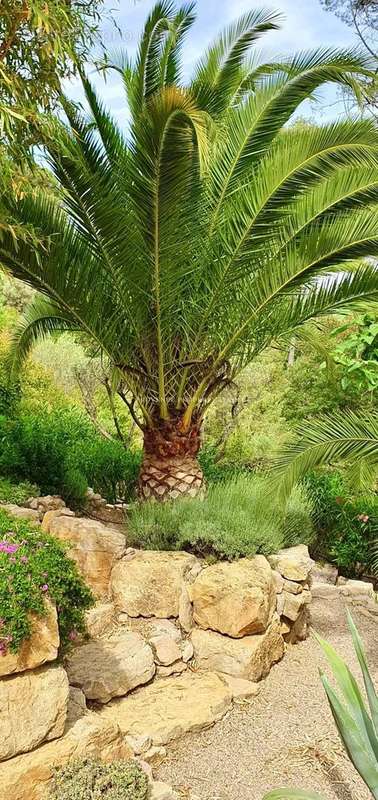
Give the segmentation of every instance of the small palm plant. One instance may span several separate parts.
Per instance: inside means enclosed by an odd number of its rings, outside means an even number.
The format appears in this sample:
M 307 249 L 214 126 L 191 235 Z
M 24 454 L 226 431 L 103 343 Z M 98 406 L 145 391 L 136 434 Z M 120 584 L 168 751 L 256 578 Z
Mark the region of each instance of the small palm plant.
M 356 680 L 348 667 L 329 644 L 318 636 L 316 636 L 328 660 L 343 698 L 342 702 L 325 675 L 321 672 L 321 678 L 339 734 L 350 759 L 369 789 L 374 800 L 378 800 L 378 697 L 371 678 L 362 642 L 352 618 L 348 611 L 348 622 L 356 654 L 361 668 L 369 709 L 367 708 Z M 322 800 L 321 796 L 315 793 L 296 789 L 278 789 L 265 795 L 263 800 Z
M 5 228 L 0 243 L 0 264 L 39 291 L 16 334 L 12 354 L 13 366 L 19 365 L 38 338 L 61 330 L 82 331 L 111 367 L 113 388 L 124 400 L 144 436 L 144 458 L 139 481 L 140 496 L 164 499 L 198 493 L 203 477 L 197 459 L 202 421 L 210 404 L 264 348 L 312 318 L 378 299 L 378 275 L 374 264 L 358 260 L 378 254 L 378 132 L 373 120 L 345 120 L 314 126 L 287 126 L 299 106 L 327 81 L 358 91 L 358 78 L 371 73 L 369 61 L 354 51 L 321 49 L 265 64 L 254 55 L 253 45 L 266 32 L 279 27 L 279 14 L 256 9 L 242 16 L 216 39 L 196 65 L 192 79 L 184 83 L 181 58 L 183 40 L 194 20 L 194 4 L 189 2 L 176 9 L 171 0 L 160 0 L 149 14 L 135 59 L 115 64 L 125 87 L 127 132 L 120 129 L 99 101 L 87 77 L 82 76 L 89 112 L 87 118 L 63 98 L 68 123 L 53 125 L 54 134 L 46 144 L 46 154 L 58 184 L 59 205 L 43 193 L 15 201 L 9 195 L 2 200 L 11 224 L 23 227 L 35 237 L 14 237 L 11 227 Z

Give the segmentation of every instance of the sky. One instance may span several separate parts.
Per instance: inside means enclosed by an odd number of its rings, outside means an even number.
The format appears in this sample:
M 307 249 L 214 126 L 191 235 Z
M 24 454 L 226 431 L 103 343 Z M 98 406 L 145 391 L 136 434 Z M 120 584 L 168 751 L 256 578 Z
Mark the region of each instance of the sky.
M 188 77 L 194 64 L 206 47 L 223 27 L 245 12 L 255 8 L 265 7 L 281 11 L 284 17 L 281 30 L 267 33 L 257 45 L 259 52 L 271 58 L 321 46 L 348 47 L 355 45 L 356 41 L 353 31 L 333 14 L 322 9 L 320 0 L 274 0 L 266 3 L 262 0 L 197 0 L 197 20 L 187 38 L 183 53 L 185 73 Z M 145 18 L 155 4 L 155 0 L 106 0 L 102 31 L 103 41 L 109 53 L 124 50 L 131 54 L 135 53 Z M 322 122 L 345 114 L 345 105 L 338 90 L 331 85 L 322 90 L 316 104 L 304 103 L 297 114 Z M 91 77 L 101 97 L 121 125 L 127 125 L 127 111 L 120 77 L 113 74 L 105 83 L 102 77 L 92 72 Z M 73 99 L 81 101 L 82 93 L 78 80 L 66 88 Z M 106 18 L 106 11 L 111 12 L 122 34 L 122 38 Z

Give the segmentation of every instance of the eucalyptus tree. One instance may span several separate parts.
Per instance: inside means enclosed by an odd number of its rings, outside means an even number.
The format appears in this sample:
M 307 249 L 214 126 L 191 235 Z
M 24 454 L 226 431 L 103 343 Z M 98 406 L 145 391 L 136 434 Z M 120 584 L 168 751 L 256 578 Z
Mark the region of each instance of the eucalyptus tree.
M 210 404 L 265 347 L 315 317 L 378 299 L 378 275 L 373 263 L 362 259 L 378 254 L 378 132 L 372 120 L 341 120 L 312 127 L 287 125 L 302 102 L 327 82 L 352 87 L 371 68 L 367 56 L 343 50 L 320 49 L 269 63 L 260 62 L 252 47 L 262 34 L 278 27 L 280 15 L 259 9 L 248 12 L 221 34 L 200 59 L 190 80 L 184 82 L 181 56 L 184 37 L 194 20 L 194 3 L 177 8 L 166 0 L 156 4 L 147 20 L 135 58 L 116 65 L 125 86 L 125 131 L 114 122 L 84 74 L 82 80 L 90 113 L 87 117 L 65 101 L 67 123 L 57 125 L 45 152 L 60 188 L 60 204 L 42 193 L 13 202 L 5 197 L 9 214 L 40 243 L 37 248 L 27 235 L 17 240 L 6 230 L 0 243 L 0 264 L 39 291 L 15 334 L 11 356 L 14 369 L 20 364 L 39 337 L 63 330 L 84 332 L 111 367 L 113 390 L 123 398 L 144 435 L 144 458 L 138 485 L 141 497 L 175 498 L 182 494 L 196 495 L 202 485 L 202 474 L 197 460 L 203 419 Z

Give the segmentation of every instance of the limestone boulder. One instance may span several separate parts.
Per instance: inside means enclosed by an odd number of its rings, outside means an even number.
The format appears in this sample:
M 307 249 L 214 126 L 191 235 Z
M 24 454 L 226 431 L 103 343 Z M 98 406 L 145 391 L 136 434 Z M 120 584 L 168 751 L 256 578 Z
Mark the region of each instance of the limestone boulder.
M 328 583 L 313 582 L 311 586 L 311 592 L 313 599 L 326 599 L 330 598 L 339 597 L 339 586 Z
M 282 595 L 283 601 L 283 605 L 282 612 L 283 616 L 292 621 L 295 622 L 299 616 L 302 608 L 310 603 L 311 599 L 311 593 L 307 589 L 298 594 L 293 594 L 290 592 L 284 591 Z
M 88 713 L 85 696 L 81 689 L 71 686 L 69 688 L 69 696 L 67 716 L 66 725 L 69 726 L 73 725 L 76 721 Z
M 90 586 L 97 597 L 105 599 L 108 595 L 111 570 L 114 564 L 122 555 L 125 549 L 125 538 L 123 534 L 96 521 L 83 518 L 60 516 L 52 520 L 50 526 L 50 534 L 69 544 L 69 554 L 76 562 L 86 582 Z
M 51 511 L 61 510 L 66 508 L 66 504 L 60 496 L 56 495 L 47 495 L 38 497 L 30 498 L 27 503 L 28 507 L 39 512 L 45 513 Z
M 44 664 L 57 658 L 60 640 L 59 635 L 56 607 L 50 601 L 46 601 L 46 616 L 33 615 L 31 618 L 32 632 L 31 636 L 27 639 L 25 639 L 17 653 L 9 653 L 0 659 L 0 677 L 16 673 L 35 668 Z
M 181 659 L 181 650 L 178 644 L 168 635 L 160 634 L 161 635 L 156 635 L 150 638 L 149 643 L 151 645 L 155 658 L 156 664 L 163 666 L 168 666 Z
M 276 554 L 272 555 L 268 557 L 269 562 L 274 570 L 276 570 L 285 578 L 292 581 L 307 581 L 314 563 L 310 557 L 307 545 L 298 545 L 280 551 Z
M 33 752 L 22 755 L 0 764 L 0 797 L 9 800 L 46 800 L 49 783 L 53 775 L 54 768 L 60 767 L 73 760 L 85 757 L 96 757 L 105 762 L 132 757 L 133 752 L 123 737 L 117 724 L 110 720 L 89 712 L 75 723 L 63 737 L 43 745 Z
M 114 628 L 116 621 L 115 611 L 113 603 L 109 602 L 98 602 L 94 607 L 88 610 L 85 614 L 85 622 L 88 635 L 92 638 L 97 638 L 106 635 Z
M 186 574 L 196 562 L 195 556 L 182 552 L 171 552 L 137 551 L 132 559 L 122 559 L 115 564 L 112 571 L 111 582 L 112 594 L 117 610 L 127 613 L 131 617 L 154 617 L 163 618 L 178 617 L 180 597 Z
M 97 639 L 76 647 L 66 660 L 66 667 L 69 680 L 71 685 L 81 688 L 87 699 L 107 703 L 111 698 L 123 696 L 136 687 L 149 681 L 155 674 L 154 656 L 151 648 L 141 635 L 132 631 L 123 630 L 108 639 Z
M 29 670 L 11 677 L 1 679 L 0 684 L 0 760 L 10 759 L 20 753 L 28 752 L 44 742 L 60 737 L 63 733 L 66 720 L 69 695 L 69 685 L 65 670 L 59 665 L 48 665 L 35 670 Z
M 61 516 L 75 517 L 75 513 L 67 507 L 58 509 L 50 510 L 44 513 L 41 524 L 41 529 L 46 533 L 50 533 L 51 523 L 52 525 L 53 520 Z
M 166 678 L 172 675 L 177 675 L 182 673 L 188 668 L 186 662 L 179 660 L 170 665 L 166 666 L 157 666 L 156 671 L 156 677 Z
M 133 736 L 148 735 L 156 746 L 164 745 L 190 731 L 196 732 L 211 725 L 224 716 L 231 706 L 232 698 L 230 690 L 219 676 L 213 673 L 196 674 L 188 670 L 179 676 L 157 681 L 139 689 L 121 700 L 114 701 L 100 710 L 101 718 L 109 719 L 118 724 L 123 734 Z
M 193 619 L 201 629 L 210 629 L 236 638 L 265 631 L 272 617 L 276 601 L 275 587 L 271 567 L 264 556 L 259 555 L 251 559 L 244 558 L 233 563 L 220 562 L 201 571 L 191 587 L 191 596 L 193 604 Z
M 289 623 L 289 630 L 284 635 L 284 641 L 290 644 L 295 644 L 300 641 L 304 641 L 308 636 L 310 617 L 309 609 L 307 605 L 304 605 L 294 623 Z
M 260 692 L 260 687 L 259 683 L 247 680 L 233 676 L 221 673 L 218 675 L 225 681 L 231 692 L 234 700 L 246 700 L 256 696 Z
M 357 580 L 350 579 L 344 584 L 339 585 L 339 591 L 342 596 L 346 597 L 357 598 L 369 600 L 375 600 L 375 595 L 374 588 L 373 584 L 368 582 Z
M 284 641 L 281 633 L 279 617 L 275 614 L 272 621 L 265 633 L 245 637 L 241 639 L 234 639 L 209 630 L 194 629 L 191 635 L 194 651 L 194 657 L 196 665 L 200 670 L 216 671 L 255 682 L 269 673 L 271 666 L 282 658 L 284 651 Z

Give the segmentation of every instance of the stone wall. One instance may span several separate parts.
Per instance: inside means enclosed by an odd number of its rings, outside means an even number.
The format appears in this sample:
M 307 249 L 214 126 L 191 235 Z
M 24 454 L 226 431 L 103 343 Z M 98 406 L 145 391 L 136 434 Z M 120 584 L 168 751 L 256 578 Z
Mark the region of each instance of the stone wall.
M 33 620 L 33 635 L 17 656 L 8 656 L 0 661 L 0 795 L 10 800 L 41 800 L 53 768 L 88 752 L 104 759 L 136 757 L 146 764 L 164 756 L 166 744 L 189 731 L 197 731 L 218 721 L 231 707 L 234 699 L 252 698 L 259 690 L 259 682 L 283 655 L 287 646 L 307 636 L 310 595 L 309 576 L 312 564 L 306 546 L 293 547 L 267 559 L 263 556 L 209 565 L 189 553 L 137 551 L 128 547 L 124 534 L 99 522 L 69 515 L 66 509 L 57 507 L 42 514 L 42 528 L 68 543 L 70 552 L 97 597 L 96 606 L 87 613 L 88 640 L 77 642 L 62 664 L 56 661 L 59 639 L 55 607 L 49 604 L 46 618 Z M 41 514 L 41 503 L 34 510 Z

